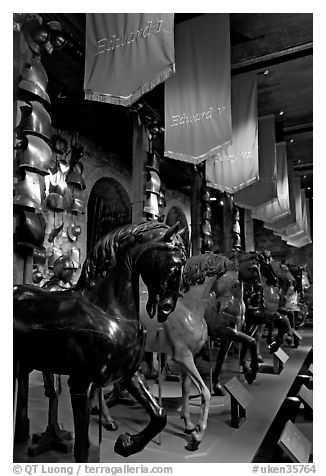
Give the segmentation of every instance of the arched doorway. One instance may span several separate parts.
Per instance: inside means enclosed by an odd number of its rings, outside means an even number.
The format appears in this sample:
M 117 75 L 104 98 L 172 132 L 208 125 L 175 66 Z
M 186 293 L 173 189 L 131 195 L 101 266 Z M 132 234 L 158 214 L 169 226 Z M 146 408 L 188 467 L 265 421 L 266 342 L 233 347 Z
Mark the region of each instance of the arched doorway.
M 131 205 L 129 197 L 127 193 L 120 183 L 112 178 L 106 177 L 98 180 L 94 185 L 91 191 L 88 202 L 87 237 L 87 254 L 99 239 L 109 232 L 118 227 L 126 224 L 131 223 Z
M 182 238 L 184 242 L 186 248 L 187 256 L 189 256 L 190 249 L 189 236 L 189 229 L 186 217 L 182 210 L 178 207 L 176 206 L 172 206 L 169 211 L 165 220 L 166 224 L 170 226 L 174 225 L 178 220 L 180 224 L 180 229 L 185 228 L 185 230 L 182 236 Z

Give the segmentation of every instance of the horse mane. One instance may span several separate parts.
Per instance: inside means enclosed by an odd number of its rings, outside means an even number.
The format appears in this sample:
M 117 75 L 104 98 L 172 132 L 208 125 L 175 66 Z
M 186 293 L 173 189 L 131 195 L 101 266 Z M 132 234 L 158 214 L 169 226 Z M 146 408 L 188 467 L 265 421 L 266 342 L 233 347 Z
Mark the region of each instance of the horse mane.
M 187 259 L 182 276 L 181 289 L 187 292 L 191 286 L 198 284 L 203 284 L 206 276 L 218 275 L 220 277 L 231 269 L 236 269 L 236 265 L 224 255 L 211 253 L 206 253 L 193 256 Z
M 142 238 L 145 233 L 162 229 L 169 229 L 169 226 L 155 221 L 147 221 L 135 224 L 128 224 L 115 229 L 100 239 L 90 252 L 82 267 L 82 271 L 76 286 L 79 288 L 92 282 L 100 275 L 104 275 L 116 266 L 118 252 L 125 251 Z M 147 241 L 153 239 L 153 234 L 149 233 Z

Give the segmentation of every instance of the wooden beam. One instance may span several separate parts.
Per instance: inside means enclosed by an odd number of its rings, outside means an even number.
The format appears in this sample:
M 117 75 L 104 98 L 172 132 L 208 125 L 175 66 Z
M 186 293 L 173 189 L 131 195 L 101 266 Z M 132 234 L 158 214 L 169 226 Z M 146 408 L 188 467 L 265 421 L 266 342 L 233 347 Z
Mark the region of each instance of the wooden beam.
M 251 71 L 256 71 L 263 70 L 270 66 L 290 61 L 307 56 L 313 55 L 313 42 L 309 42 L 303 44 L 277 51 L 267 54 L 236 62 L 231 64 L 231 74 L 234 75 L 240 74 Z

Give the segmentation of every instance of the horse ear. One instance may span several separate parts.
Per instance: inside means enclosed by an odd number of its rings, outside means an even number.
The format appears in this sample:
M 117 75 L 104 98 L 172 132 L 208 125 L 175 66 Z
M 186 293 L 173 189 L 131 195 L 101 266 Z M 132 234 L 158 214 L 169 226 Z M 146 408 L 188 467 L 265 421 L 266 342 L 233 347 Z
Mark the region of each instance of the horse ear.
M 178 221 L 172 226 L 168 229 L 162 239 L 164 241 L 168 242 L 172 240 L 172 236 L 178 232 L 178 230 L 180 222 Z

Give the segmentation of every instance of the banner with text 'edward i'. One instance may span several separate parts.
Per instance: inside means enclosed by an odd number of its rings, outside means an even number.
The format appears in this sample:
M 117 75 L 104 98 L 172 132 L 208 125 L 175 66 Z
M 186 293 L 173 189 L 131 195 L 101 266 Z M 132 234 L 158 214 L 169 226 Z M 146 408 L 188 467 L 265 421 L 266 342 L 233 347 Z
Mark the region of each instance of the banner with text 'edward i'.
M 188 21 L 177 24 L 175 28 L 176 73 L 165 84 L 165 148 L 164 155 L 171 158 L 197 164 L 212 156 L 219 149 L 226 146 L 231 139 L 232 132 L 231 123 L 231 84 L 229 14 L 205 14 Z
M 174 15 L 169 13 L 86 13 L 86 50 L 84 83 L 85 99 L 126 106 L 130 106 L 144 94 L 171 76 L 175 71 L 174 44 Z
M 258 122 L 257 99 L 257 74 L 248 74 L 232 78 L 231 85 L 232 130 L 232 143 L 228 147 L 217 152 L 214 158 L 206 161 L 206 179 L 209 186 L 228 193 L 234 193 L 256 182 L 259 178 L 258 169 Z

